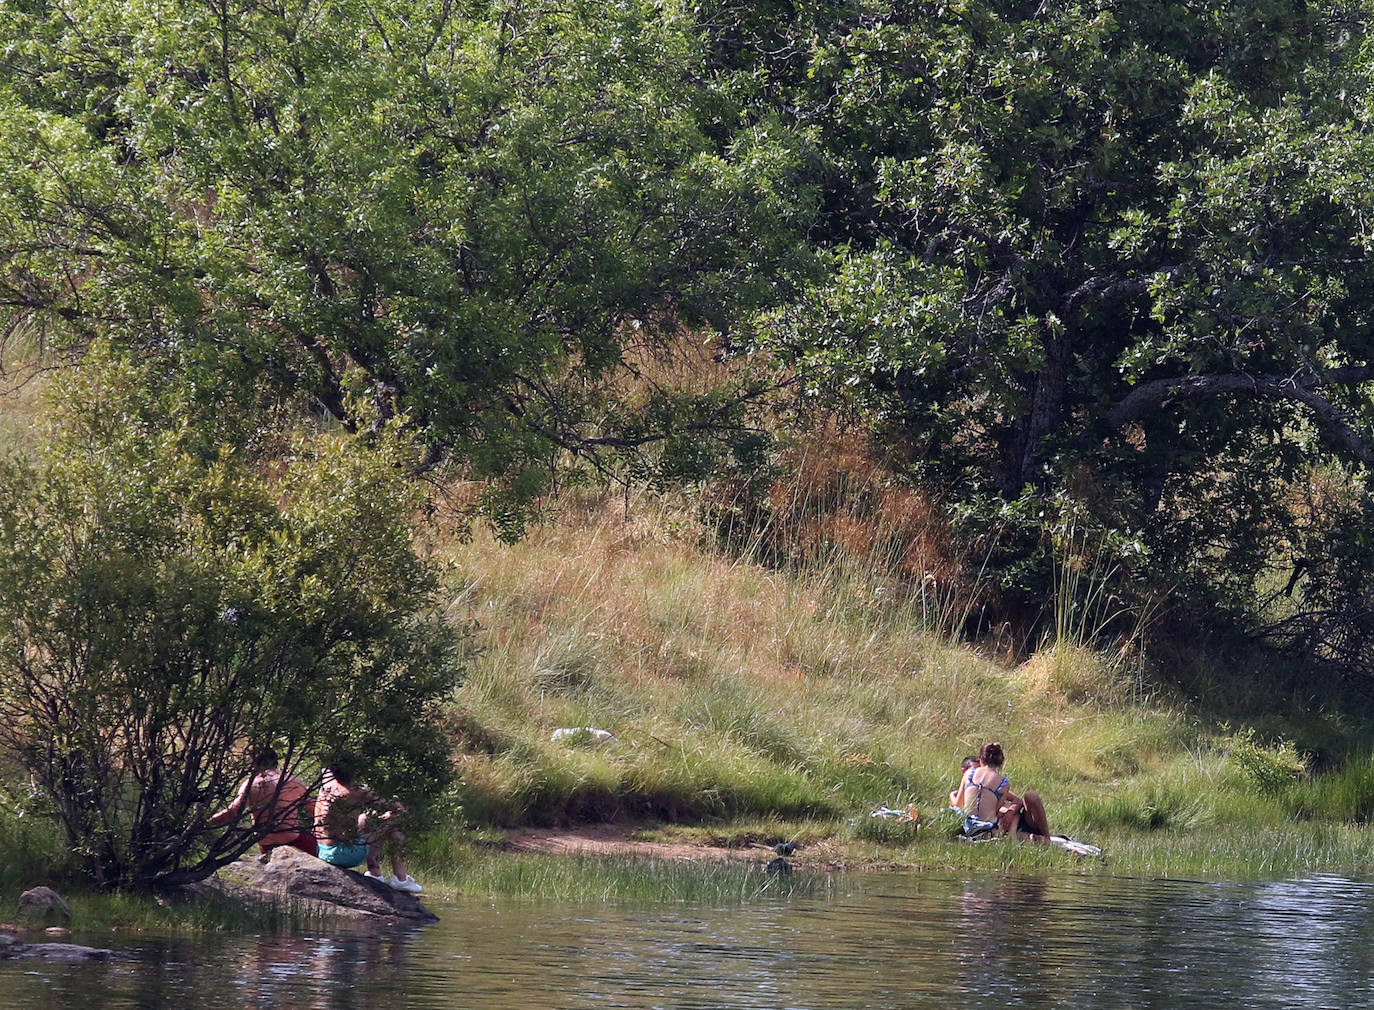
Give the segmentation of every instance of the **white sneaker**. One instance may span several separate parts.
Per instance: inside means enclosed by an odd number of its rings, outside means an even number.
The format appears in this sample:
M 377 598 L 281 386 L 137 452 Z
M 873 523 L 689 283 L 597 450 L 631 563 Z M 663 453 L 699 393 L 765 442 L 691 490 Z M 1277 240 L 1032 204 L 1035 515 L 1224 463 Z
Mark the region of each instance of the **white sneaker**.
M 388 876 L 384 876 L 381 874 L 374 874 L 369 871 L 365 871 L 362 875 L 368 879 L 383 884 L 391 884 L 391 878 Z
M 411 877 L 407 877 L 400 879 L 393 877 L 389 877 L 387 881 L 392 888 L 398 890 L 413 893 L 420 893 L 423 887 Z

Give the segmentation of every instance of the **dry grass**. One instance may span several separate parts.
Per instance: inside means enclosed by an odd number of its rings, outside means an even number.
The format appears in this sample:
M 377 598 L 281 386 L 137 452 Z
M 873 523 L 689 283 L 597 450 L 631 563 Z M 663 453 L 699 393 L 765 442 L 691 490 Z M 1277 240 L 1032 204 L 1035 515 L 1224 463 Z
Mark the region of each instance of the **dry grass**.
M 7 342 L 0 342 L 0 452 L 11 451 L 27 452 L 36 449 L 42 413 L 42 396 L 48 382 L 48 373 L 42 367 L 35 348 L 29 340 L 12 339 Z
M 453 618 L 476 623 L 481 652 L 458 698 L 470 813 L 502 824 L 641 814 L 674 818 L 740 814 L 841 817 L 880 802 L 936 803 L 953 782 L 959 756 L 991 738 L 1006 743 L 1016 773 L 1045 788 L 1118 774 L 1130 750 L 1148 752 L 1179 723 L 1164 712 L 1141 709 L 1112 721 L 1114 740 L 1083 733 L 1113 683 L 1094 654 L 1034 660 L 1022 669 L 1010 668 L 932 632 L 917 596 L 897 591 L 887 573 L 848 563 L 783 571 L 718 551 L 682 500 L 585 498 L 567 501 L 561 520 L 508 547 L 478 530 L 468 541 L 449 540 L 443 551 L 456 565 Z M 550 741 L 553 729 L 585 725 L 610 730 L 616 739 L 597 747 L 572 748 Z

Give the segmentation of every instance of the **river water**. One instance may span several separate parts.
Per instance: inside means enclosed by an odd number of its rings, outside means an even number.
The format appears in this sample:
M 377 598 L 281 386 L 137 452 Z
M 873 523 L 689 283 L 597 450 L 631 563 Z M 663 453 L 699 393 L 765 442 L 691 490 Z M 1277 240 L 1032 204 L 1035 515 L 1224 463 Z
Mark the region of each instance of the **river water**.
M 0 1007 L 11 1008 L 314 1008 L 464 1007 L 521 1010 L 598 1008 L 988 1008 L 1009 1006 L 1325 1008 L 1374 1006 L 1374 884 L 1333 877 L 1236 884 L 1098 876 L 942 878 L 897 874 L 836 876 L 805 893 L 762 895 L 741 907 L 564 905 L 461 901 L 434 904 L 440 924 L 381 936 L 218 936 L 191 941 L 104 935 L 71 939 L 125 950 L 131 959 L 109 963 L 0 962 Z

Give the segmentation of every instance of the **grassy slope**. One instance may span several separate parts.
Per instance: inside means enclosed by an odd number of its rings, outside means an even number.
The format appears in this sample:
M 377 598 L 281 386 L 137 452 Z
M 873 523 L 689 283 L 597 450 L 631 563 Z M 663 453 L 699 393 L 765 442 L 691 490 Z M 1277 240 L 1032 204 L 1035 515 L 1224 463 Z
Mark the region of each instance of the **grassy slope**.
M 1062 649 L 1010 668 L 932 633 L 916 600 L 903 602 L 888 582 L 841 566 L 788 575 L 712 551 L 688 514 L 658 502 L 621 503 L 569 501 L 560 520 L 510 548 L 482 536 L 441 548 L 455 571 L 451 615 L 475 623 L 478 652 L 455 702 L 467 817 L 478 825 L 556 824 L 585 819 L 639 818 L 700 825 L 657 832 L 744 843 L 796 837 L 841 841 L 854 859 L 926 867 L 1063 865 L 1062 854 L 954 844 L 949 837 L 954 820 L 939 813 L 962 756 L 990 738 L 1005 744 L 1013 787 L 1039 789 L 1055 829 L 1107 844 L 1115 870 L 1223 875 L 1365 868 L 1367 854 L 1360 823 L 1374 807 L 1374 775 L 1367 759 L 1348 760 L 1343 771 L 1313 782 L 1294 776 L 1295 752 L 1212 723 L 1183 704 L 1151 697 L 1142 681 L 1087 650 Z M 1357 737 L 1338 720 L 1298 712 L 1298 725 L 1354 752 Z M 917 805 L 927 822 L 922 832 L 868 817 L 875 804 Z M 551 742 L 554 728 L 601 727 L 617 735 L 607 744 Z

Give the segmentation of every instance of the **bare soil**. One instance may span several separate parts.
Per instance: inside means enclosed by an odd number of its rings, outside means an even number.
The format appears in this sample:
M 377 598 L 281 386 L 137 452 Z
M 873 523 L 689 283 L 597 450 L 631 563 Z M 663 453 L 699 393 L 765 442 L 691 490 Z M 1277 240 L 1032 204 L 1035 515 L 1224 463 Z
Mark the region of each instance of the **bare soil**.
M 504 836 L 503 847 L 510 851 L 562 855 L 582 855 L 630 856 L 668 860 L 730 860 L 765 863 L 777 856 L 771 845 L 753 844 L 740 847 L 727 847 L 701 843 L 639 840 L 634 837 L 640 829 L 627 824 L 599 824 L 557 828 L 510 828 Z M 827 841 L 821 841 L 796 852 L 790 859 L 796 863 L 818 867 L 843 868 L 848 860 Z
M 698 844 L 636 840 L 637 827 L 620 824 L 596 824 L 554 829 L 534 828 L 517 828 L 506 831 L 503 847 L 512 851 L 562 855 L 579 854 L 651 857 L 668 860 L 734 859 L 757 860 L 768 850 L 761 846 L 738 849 Z

